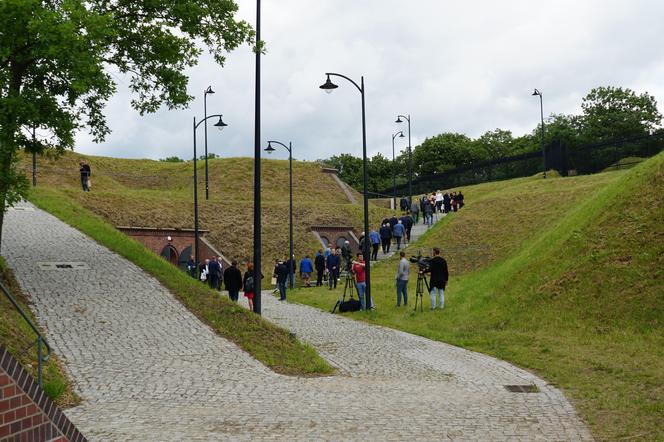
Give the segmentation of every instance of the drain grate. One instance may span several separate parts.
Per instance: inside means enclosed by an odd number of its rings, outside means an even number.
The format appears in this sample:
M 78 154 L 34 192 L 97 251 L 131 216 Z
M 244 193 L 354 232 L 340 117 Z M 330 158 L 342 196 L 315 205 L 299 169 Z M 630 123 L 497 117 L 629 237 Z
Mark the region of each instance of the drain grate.
M 504 386 L 507 391 L 514 393 L 535 393 L 539 392 L 539 388 L 535 385 L 533 384 L 529 384 L 531 385 L 506 385 Z
M 38 265 L 41 270 L 89 270 L 89 266 L 83 262 L 38 262 Z

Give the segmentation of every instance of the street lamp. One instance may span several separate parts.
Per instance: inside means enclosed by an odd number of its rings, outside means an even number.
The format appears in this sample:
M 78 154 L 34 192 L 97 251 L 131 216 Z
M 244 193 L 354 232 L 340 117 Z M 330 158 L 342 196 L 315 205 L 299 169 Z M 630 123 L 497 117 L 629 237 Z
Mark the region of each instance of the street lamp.
M 412 158 L 411 135 L 411 119 L 410 114 L 407 116 L 403 115 L 399 115 L 395 121 L 395 123 L 403 123 L 402 118 L 406 119 L 408 123 L 408 150 L 409 172 L 409 176 L 408 180 L 409 186 L 409 204 L 412 204 Z
M 398 135 L 399 138 L 404 138 L 404 135 L 402 131 L 400 131 L 392 135 L 392 146 L 393 162 L 392 167 L 393 165 L 393 190 L 394 206 L 396 210 L 396 206 L 397 202 L 396 200 L 397 198 L 396 191 L 396 173 L 395 150 L 395 139 Z
M 542 92 L 535 88 L 531 96 L 539 96 L 540 100 L 541 116 L 541 146 L 543 158 L 543 165 L 544 167 L 543 178 L 546 178 L 547 165 L 546 162 L 546 157 L 544 141 L 544 130 L 543 107 L 543 103 Z
M 256 5 L 256 21 L 255 78 L 255 118 L 254 151 L 254 190 L 253 249 L 254 271 L 253 279 L 254 281 L 254 295 L 253 312 L 260 315 L 262 311 L 262 305 L 261 280 L 262 276 L 261 267 L 261 187 L 261 130 L 261 93 L 261 52 L 260 45 L 262 44 L 261 37 L 261 1 L 257 0 Z
M 198 198 L 197 167 L 197 154 L 196 131 L 200 124 L 205 122 L 209 119 L 218 117 L 220 119 L 214 125 L 215 127 L 220 128 L 226 127 L 228 125 L 223 121 L 221 113 L 215 115 L 207 116 L 201 121 L 197 122 L 195 116 L 193 120 L 193 153 L 194 183 L 194 232 L 195 240 L 194 244 L 195 254 L 195 261 L 198 269 L 199 261 L 199 225 L 198 202 Z
M 330 76 L 334 76 L 343 78 L 351 83 L 357 88 L 361 95 L 362 117 L 362 131 L 363 153 L 363 193 L 364 225 L 365 239 L 363 247 L 363 255 L 366 262 L 370 263 L 370 256 L 369 247 L 370 241 L 366 240 L 369 232 L 368 190 L 367 181 L 367 159 L 366 136 L 365 99 L 364 79 L 362 75 L 360 85 L 349 78 L 343 75 L 335 73 L 326 73 L 327 79 L 325 83 L 319 87 L 327 93 L 331 93 L 335 89 L 339 87 L 331 81 Z M 370 265 L 366 265 L 365 269 L 366 281 L 366 303 L 367 309 L 371 307 Z
M 292 175 L 293 177 L 292 168 L 292 143 L 289 142 L 288 146 L 278 141 L 271 140 L 273 141 L 268 141 L 268 146 L 264 149 L 268 154 L 272 154 L 275 150 L 271 144 L 274 143 L 282 146 L 288 151 L 289 155 L 289 195 L 290 199 L 289 214 L 289 259 L 294 260 L 293 228 L 293 188 Z M 294 276 L 293 265 L 291 264 L 289 269 L 290 277 L 290 288 L 294 289 Z
M 209 85 L 208 87 L 204 92 L 204 128 L 204 138 L 205 160 L 205 196 L 207 201 L 209 198 L 209 194 L 208 171 L 208 151 L 207 128 L 207 98 L 208 94 L 213 94 L 215 93 Z M 223 127 L 220 128 L 223 129 Z

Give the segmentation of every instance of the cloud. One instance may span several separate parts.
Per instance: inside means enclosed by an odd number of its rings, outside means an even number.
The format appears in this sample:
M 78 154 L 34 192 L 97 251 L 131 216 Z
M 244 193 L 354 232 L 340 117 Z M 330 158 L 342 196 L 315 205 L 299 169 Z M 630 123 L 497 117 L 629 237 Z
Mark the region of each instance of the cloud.
M 664 28 L 658 24 L 664 13 L 664 3 L 657 1 L 603 0 L 540 2 L 513 0 L 494 1 L 386 0 L 281 0 L 263 2 L 263 36 L 269 52 L 262 59 L 262 140 L 293 141 L 295 158 L 313 160 L 344 152 L 361 155 L 361 97 L 352 85 L 339 79 L 339 89 L 329 96 L 318 89 L 327 71 L 343 73 L 358 82 L 364 74 L 366 89 L 367 141 L 369 155 L 380 152 L 391 158 L 391 134 L 405 128 L 393 123 L 397 114 L 411 114 L 413 145 L 444 131 L 464 132 L 473 137 L 498 127 L 519 135 L 533 131 L 539 120 L 539 104 L 530 94 L 535 86 L 544 92 L 545 114 L 579 112 L 581 98 L 593 87 L 601 85 L 625 86 L 664 100 L 664 55 L 651 49 L 664 39 Z M 203 115 L 203 90 L 211 84 L 217 93 L 208 97 L 208 113 L 222 113 L 229 127 L 221 133 L 208 128 L 209 151 L 225 156 L 253 156 L 254 116 L 254 54 L 246 46 L 229 55 L 225 68 L 220 68 L 206 55 L 190 73 L 190 93 L 196 97 L 189 110 L 163 111 L 143 117 L 131 109 L 126 79 L 119 78 L 119 93 L 108 103 L 107 114 L 113 133 L 102 144 L 94 144 L 85 133 L 77 137 L 77 150 L 85 153 L 123 157 L 160 158 L 175 155 L 185 158 L 192 157 L 192 119 Z M 240 16 L 254 23 L 255 1 L 240 0 Z M 199 130 L 199 149 L 204 138 Z

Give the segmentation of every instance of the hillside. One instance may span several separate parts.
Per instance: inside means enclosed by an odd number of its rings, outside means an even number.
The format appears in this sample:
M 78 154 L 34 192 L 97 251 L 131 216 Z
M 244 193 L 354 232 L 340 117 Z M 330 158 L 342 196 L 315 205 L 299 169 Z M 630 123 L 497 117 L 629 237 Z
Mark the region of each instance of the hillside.
M 92 191 L 88 193 L 81 192 L 78 171 L 78 161 L 84 156 L 74 153 L 69 153 L 56 160 L 38 159 L 38 186 L 32 191 L 39 195 L 72 200 L 102 217 L 113 225 L 152 227 L 193 228 L 193 171 L 191 162 L 171 163 L 148 160 L 135 160 L 85 156 L 92 168 Z M 253 160 L 248 157 L 209 160 L 209 201 L 205 200 L 204 161 L 198 162 L 200 228 L 210 231 L 207 238 L 230 259 L 235 258 L 243 259 L 251 256 L 253 240 Z M 294 231 L 295 253 L 299 257 L 320 247 L 310 232 L 310 225 L 334 224 L 355 226 L 357 233 L 362 230 L 362 206 L 351 204 L 332 177 L 321 172 L 317 163 L 293 162 Z M 262 175 L 263 262 L 272 263 L 275 258 L 288 254 L 288 160 L 263 160 Z M 385 209 L 372 207 L 371 218 L 376 222 L 384 217 Z M 21 166 L 28 173 L 29 162 L 26 156 Z
M 478 185 L 463 189 L 468 205 L 460 212 L 452 215 L 421 238 L 411 251 L 440 246 L 449 264 L 452 276 L 446 295 L 446 311 L 416 313 L 394 307 L 394 259 L 378 266 L 373 274 L 377 312 L 352 314 L 355 318 L 397 328 L 497 356 L 535 371 L 566 392 L 599 439 L 664 440 L 664 285 L 661 278 L 664 265 L 664 157 L 663 153 L 630 170 L 567 178 L 523 179 Z M 323 291 L 298 292 L 295 299 L 327 309 L 340 294 Z M 415 284 L 412 280 L 408 291 L 413 302 Z

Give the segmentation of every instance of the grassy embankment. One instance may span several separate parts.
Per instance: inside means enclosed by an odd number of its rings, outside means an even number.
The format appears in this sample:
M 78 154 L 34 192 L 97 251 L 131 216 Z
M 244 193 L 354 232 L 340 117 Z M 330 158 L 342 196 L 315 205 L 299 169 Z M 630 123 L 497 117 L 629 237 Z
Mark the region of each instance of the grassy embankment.
M 32 193 L 31 201 L 44 210 L 59 218 L 140 267 L 153 276 L 172 292 L 188 309 L 222 336 L 232 341 L 270 368 L 279 373 L 291 375 L 321 375 L 333 373 L 333 368 L 317 355 L 312 347 L 290 338 L 288 331 L 275 326 L 243 308 L 222 297 L 215 291 L 177 270 L 170 264 L 136 241 L 121 233 L 109 224 L 57 190 L 41 187 Z
M 7 347 L 9 351 L 36 380 L 37 378 L 37 347 L 36 340 L 37 336 L 6 297 L 0 292 L 0 342 Z M 77 405 L 81 400 L 73 393 L 72 385 L 55 354 L 51 353 L 49 359 L 43 367 L 43 389 L 60 407 L 69 407 Z M 34 324 L 38 324 L 28 307 L 28 301 L 22 292 L 13 274 L 2 257 L 0 257 L 0 281 L 7 288 L 17 301 L 21 308 Z
M 388 326 L 492 355 L 533 370 L 565 391 L 599 439 L 664 440 L 664 286 L 661 279 L 664 266 L 664 153 L 630 170 L 569 178 L 520 179 L 463 188 L 469 204 L 461 211 L 443 220 L 410 248 L 441 246 L 452 275 L 446 295 L 445 311 L 412 312 L 415 283 L 410 281 L 410 308 L 395 308 L 394 281 L 395 259 L 379 264 L 372 273 L 378 311 L 353 314 L 349 317 Z M 298 291 L 290 298 L 328 310 L 340 293 L 311 289 Z
M 47 188 L 52 196 L 74 201 L 114 225 L 153 227 L 193 228 L 193 178 L 192 163 L 170 163 L 148 160 L 135 160 L 86 156 L 92 168 L 92 191 L 88 193 L 81 192 L 78 171 L 78 162 L 83 156 L 71 152 L 56 160 L 40 158 L 38 162 L 38 193 Z M 243 261 L 251 255 L 253 246 L 253 158 L 225 158 L 209 160 L 209 200 L 205 201 L 204 164 L 198 161 L 200 227 L 210 231 L 206 238 L 228 258 Z M 346 225 L 355 227 L 357 233 L 362 231 L 362 206 L 351 204 L 331 176 L 321 173 L 318 164 L 295 161 L 293 165 L 294 239 L 296 256 L 300 257 L 320 247 L 310 230 L 311 225 Z M 286 160 L 262 160 L 262 226 L 263 262 L 272 264 L 274 259 L 288 254 L 289 167 Z M 376 224 L 385 216 L 386 209 L 372 206 L 371 217 Z M 29 171 L 29 160 L 26 156 L 22 168 Z

